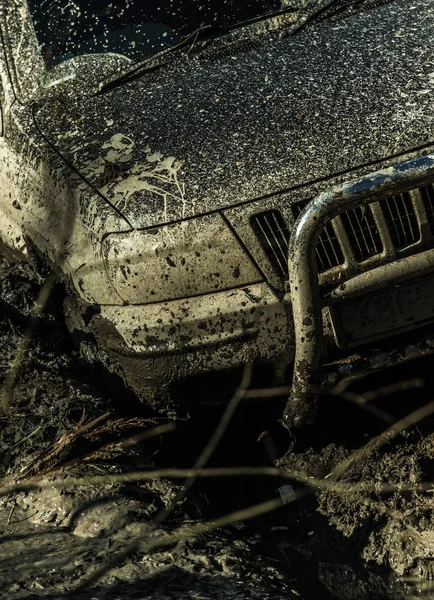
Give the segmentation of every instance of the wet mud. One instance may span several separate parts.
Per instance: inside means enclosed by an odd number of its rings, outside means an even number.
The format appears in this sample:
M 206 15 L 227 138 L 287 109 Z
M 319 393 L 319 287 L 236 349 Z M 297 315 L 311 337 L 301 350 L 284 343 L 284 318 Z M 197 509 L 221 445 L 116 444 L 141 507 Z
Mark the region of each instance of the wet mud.
M 278 421 L 284 398 L 240 405 L 209 466 L 278 466 L 293 473 L 293 478 L 247 477 L 198 480 L 182 501 L 175 503 L 184 489 L 182 479 L 106 483 L 62 490 L 55 483 L 67 477 L 126 474 L 131 471 L 191 467 L 214 430 L 223 410 L 213 387 L 212 402 L 193 403 L 187 417 L 173 427 L 98 369 L 82 359 L 62 323 L 62 288 L 54 287 L 45 311 L 35 319 L 31 311 L 42 285 L 25 265 L 0 262 L 0 376 L 3 387 L 29 331 L 32 337 L 11 388 L 8 413 L 0 416 L 0 467 L 3 486 L 37 475 L 41 488 L 0 498 L 0 586 L 4 600 L 66 597 L 90 599 L 247 599 L 336 598 L 350 600 L 381 598 L 417 598 L 434 596 L 434 506 L 431 485 L 434 475 L 434 418 L 430 416 L 386 440 L 381 435 L 386 426 L 379 418 L 339 398 L 321 397 L 317 423 L 290 436 Z M 267 515 L 222 527 L 189 539 L 187 535 L 165 545 L 138 549 L 79 592 L 77 586 L 136 539 L 146 541 L 187 531 L 190 526 L 281 496 L 282 508 Z M 423 378 L 426 386 L 375 399 L 375 406 L 396 421 L 430 401 L 432 361 L 426 360 L 386 376 L 393 380 Z M 359 392 L 383 385 L 386 375 L 378 374 L 353 388 Z M 300 475 L 335 485 L 326 489 L 300 483 Z M 336 475 L 338 469 L 364 444 L 367 449 Z M 168 517 L 158 522 L 163 510 L 174 506 Z M 197 389 L 183 390 L 194 398 Z M 145 440 L 143 433 L 155 431 Z

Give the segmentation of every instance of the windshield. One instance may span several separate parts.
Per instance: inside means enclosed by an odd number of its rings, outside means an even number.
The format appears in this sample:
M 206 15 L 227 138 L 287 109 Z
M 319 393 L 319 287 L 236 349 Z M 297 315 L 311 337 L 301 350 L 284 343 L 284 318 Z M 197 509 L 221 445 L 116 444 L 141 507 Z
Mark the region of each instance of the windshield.
M 92 53 L 114 53 L 123 55 L 133 60 L 137 60 L 178 43 L 184 38 L 199 28 L 209 26 L 225 27 L 278 10 L 297 3 L 289 0 L 87 0 L 28 0 L 30 10 L 44 61 L 48 69 L 75 56 Z

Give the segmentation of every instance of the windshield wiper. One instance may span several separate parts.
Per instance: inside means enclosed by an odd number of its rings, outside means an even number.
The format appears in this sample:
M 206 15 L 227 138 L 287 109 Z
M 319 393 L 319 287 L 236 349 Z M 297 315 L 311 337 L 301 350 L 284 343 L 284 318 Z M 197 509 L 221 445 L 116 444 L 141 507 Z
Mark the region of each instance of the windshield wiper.
M 103 94 L 138 78 L 149 72 L 155 71 L 168 63 L 163 58 L 190 45 L 192 49 L 196 42 L 223 36 L 242 27 L 264 21 L 271 18 L 291 13 L 297 12 L 294 6 L 289 6 L 282 9 L 267 12 L 245 20 L 223 27 L 210 24 L 201 26 L 183 38 L 180 42 L 132 63 L 128 70 L 101 85 L 96 95 Z M 334 15 L 351 6 L 360 4 L 363 0 L 333 0 L 329 0 L 307 16 L 301 23 L 291 30 L 290 34 L 294 35 L 309 25 Z M 338 10 L 329 12 L 335 5 Z
M 95 95 L 100 95 L 136 79 L 147 73 L 158 69 L 167 63 L 158 59 L 160 59 L 190 45 L 193 46 L 198 40 L 202 40 L 221 32 L 223 29 L 213 25 L 203 25 L 186 36 L 179 42 L 160 51 L 153 53 L 138 61 L 134 61 L 127 71 L 120 74 L 120 75 L 101 85 L 98 91 Z
M 218 26 L 210 24 L 201 26 L 183 38 L 180 42 L 137 61 L 130 66 L 127 71 L 101 85 L 98 91 L 95 95 L 100 95 L 138 78 L 147 73 L 158 69 L 168 63 L 164 61 L 158 60 L 190 45 L 193 48 L 197 41 L 203 41 L 209 38 L 221 37 L 239 28 L 292 12 L 297 12 L 293 5 L 285 8 L 274 11 L 270 11 L 260 15 L 226 26 Z

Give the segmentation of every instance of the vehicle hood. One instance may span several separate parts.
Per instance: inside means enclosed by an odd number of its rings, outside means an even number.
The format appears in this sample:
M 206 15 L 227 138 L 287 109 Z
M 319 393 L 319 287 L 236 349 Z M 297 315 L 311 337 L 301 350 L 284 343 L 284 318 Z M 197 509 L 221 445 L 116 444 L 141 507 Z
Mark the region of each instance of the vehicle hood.
M 174 58 L 172 64 L 100 96 L 66 102 L 48 101 L 36 111 L 36 121 L 41 131 L 58 152 L 136 228 L 143 228 L 235 205 L 330 177 L 427 144 L 434 138 L 434 105 L 432 97 L 434 78 L 432 46 L 428 41 L 434 15 L 434 0 L 418 0 L 417 4 L 407 1 L 397 1 L 336 22 L 305 29 L 303 33 L 274 39 L 240 52 L 224 52 L 220 45 L 214 53 Z

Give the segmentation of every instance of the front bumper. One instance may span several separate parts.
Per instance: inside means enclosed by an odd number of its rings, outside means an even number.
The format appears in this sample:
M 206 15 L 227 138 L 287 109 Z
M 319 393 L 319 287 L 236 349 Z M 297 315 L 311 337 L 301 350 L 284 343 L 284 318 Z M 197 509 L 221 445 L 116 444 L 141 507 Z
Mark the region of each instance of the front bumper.
M 339 347 L 342 336 L 331 336 L 327 315 L 339 305 L 348 307 L 358 295 L 366 298 L 380 290 L 414 280 L 425 288 L 424 304 L 428 304 L 434 268 L 434 230 L 427 237 L 422 230 L 428 227 L 426 214 L 415 255 L 411 247 L 403 254 L 395 250 L 385 231 L 379 231 L 383 237 L 383 251 L 371 259 L 357 260 L 347 240 L 343 249 L 345 258 L 333 287 L 324 293 L 315 258 L 315 252 L 320 234 L 331 220 L 343 213 L 431 183 L 434 179 L 434 155 L 399 164 L 332 189 L 317 196 L 301 213 L 294 227 L 289 246 L 288 266 L 290 290 L 283 299 L 277 296 L 266 282 L 191 298 L 140 306 L 108 306 L 88 307 L 73 299 L 67 309 L 67 319 L 70 329 L 91 333 L 97 338 L 98 346 L 105 349 L 107 366 L 121 374 L 130 387 L 159 410 L 172 409 L 167 391 L 171 382 L 205 372 L 225 370 L 242 365 L 254 358 L 272 359 L 282 365 L 294 364 L 291 392 L 284 414 L 287 424 L 299 426 L 312 421 L 315 413 L 317 391 L 338 377 L 376 369 L 433 352 L 432 337 L 418 334 L 416 342 L 404 343 L 401 351 L 394 352 L 390 349 L 371 348 L 353 356 L 341 351 L 336 361 L 329 349 Z M 422 326 L 421 320 L 405 327 L 395 325 L 392 318 L 385 315 L 388 324 L 379 337 L 378 318 L 372 334 L 366 327 L 355 326 L 356 346 L 367 344 L 369 340 L 384 338 Z M 426 323 L 433 323 L 434 308 L 431 314 L 426 314 Z M 426 284 L 427 273 L 431 273 L 430 289 Z
M 119 373 L 130 387 L 140 396 L 160 410 L 172 409 L 166 390 L 171 382 L 204 372 L 224 370 L 242 365 L 252 359 L 272 359 L 286 366 L 293 360 L 294 350 L 292 339 L 292 320 L 289 296 L 284 300 L 278 298 L 266 282 L 191 298 L 147 305 L 90 307 L 73 298 L 68 299 L 65 310 L 69 330 L 92 334 L 96 338 L 98 347 L 104 348 L 105 357 L 98 356 L 110 369 Z

